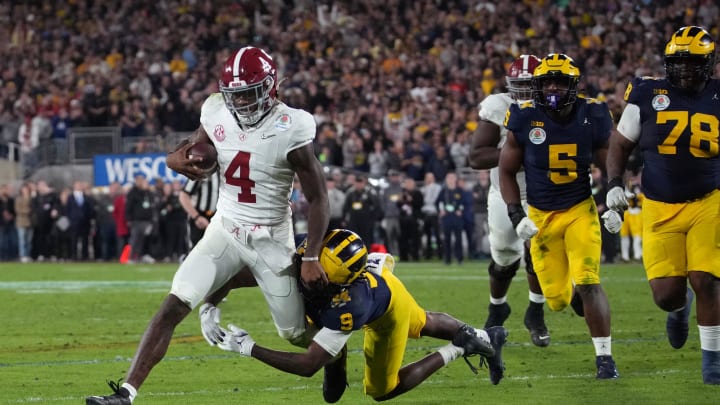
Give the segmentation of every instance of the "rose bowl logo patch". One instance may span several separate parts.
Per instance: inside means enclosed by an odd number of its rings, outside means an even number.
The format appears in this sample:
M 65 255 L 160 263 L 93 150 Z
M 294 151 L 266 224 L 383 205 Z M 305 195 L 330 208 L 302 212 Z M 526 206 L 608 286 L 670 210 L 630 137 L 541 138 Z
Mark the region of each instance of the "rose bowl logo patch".
M 286 131 L 287 130 L 291 127 L 292 123 L 292 118 L 290 115 L 286 114 L 281 114 L 277 119 L 275 123 L 275 128 L 282 131 Z
M 661 95 L 656 95 L 652 100 L 652 104 L 653 108 L 657 111 L 662 111 L 668 108 L 670 104 L 670 100 L 668 96 L 663 94 L 659 94 Z
M 534 144 L 539 145 L 537 144 L 542 144 L 545 140 L 546 139 L 546 135 L 545 131 L 541 128 L 532 128 L 529 133 L 529 140 Z
M 217 125 L 214 129 L 213 135 L 215 139 L 219 142 L 220 142 L 224 141 L 226 137 L 224 129 L 225 128 L 221 125 Z

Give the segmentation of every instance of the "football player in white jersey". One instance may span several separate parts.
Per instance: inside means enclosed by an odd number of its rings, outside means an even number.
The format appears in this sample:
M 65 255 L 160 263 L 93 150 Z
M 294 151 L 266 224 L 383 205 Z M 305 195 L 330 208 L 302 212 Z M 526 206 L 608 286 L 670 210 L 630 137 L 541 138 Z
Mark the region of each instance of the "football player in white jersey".
M 130 404 L 153 367 L 163 358 L 175 328 L 194 308 L 231 280 L 236 281 L 233 287 L 258 284 L 263 292 L 279 335 L 294 344 L 305 347 L 311 342 L 313 332 L 306 328 L 305 309 L 298 287 L 296 268 L 291 264 L 295 247 L 289 202 L 293 178 L 297 175 L 309 204 L 307 250 L 300 268 L 300 279 L 308 289 L 322 288 L 329 282 L 318 258 L 329 219 L 329 205 L 322 167 L 314 155 L 313 142 L 316 132 L 316 124 L 311 113 L 289 107 L 277 99 L 277 70 L 273 59 L 263 49 L 246 47 L 232 53 L 223 67 L 219 84 L 220 92 L 211 94 L 202 106 L 199 128 L 173 152 L 167 156 L 167 166 L 195 181 L 208 176 L 212 171 L 204 171 L 195 166 L 201 157 L 188 158 L 188 151 L 194 143 L 211 142 L 217 150 L 217 168 L 220 172 L 221 182 L 217 209 L 203 237 L 177 270 L 169 294 L 145 331 L 123 384 L 111 383 L 114 394 L 107 396 L 91 396 L 86 399 L 86 404 Z M 201 319 L 219 323 L 220 310 L 207 302 L 201 308 Z M 205 336 L 209 343 L 217 344 L 224 336 Z
M 523 240 L 518 237 L 508 217 L 506 205 L 501 196 L 499 186 L 498 163 L 500 150 L 505 141 L 507 132 L 503 125 L 507 109 L 512 103 L 532 102 L 531 83 L 532 73 L 540 61 L 535 55 L 521 55 L 509 67 L 506 74 L 506 83 L 509 93 L 490 94 L 481 102 L 479 114 L 480 120 L 477 130 L 472 140 L 470 164 L 473 169 L 490 169 L 491 184 L 488 197 L 488 218 L 491 259 L 489 267 L 490 287 L 490 297 L 489 312 L 485 327 L 502 326 L 505 320 L 509 317 L 511 310 L 507 300 L 507 294 L 511 281 L 519 268 L 521 259 L 525 257 L 530 302 L 525 314 L 524 322 L 530 333 L 533 344 L 542 347 L 549 346 L 550 336 L 544 321 L 544 298 Z M 526 204 L 524 173 L 519 173 L 517 178 L 521 191 L 523 204 Z

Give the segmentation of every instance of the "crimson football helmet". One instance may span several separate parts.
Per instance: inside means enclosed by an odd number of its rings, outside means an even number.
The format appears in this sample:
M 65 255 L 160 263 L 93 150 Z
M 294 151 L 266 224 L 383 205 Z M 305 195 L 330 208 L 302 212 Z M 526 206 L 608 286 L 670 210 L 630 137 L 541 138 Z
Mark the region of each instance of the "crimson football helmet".
M 506 86 L 512 97 L 519 102 L 529 101 L 532 100 L 532 92 L 531 83 L 534 70 L 541 62 L 539 58 L 534 55 L 520 55 L 508 68 L 506 74 Z
M 225 62 L 219 83 L 219 89 L 223 96 L 227 107 L 236 118 L 240 124 L 250 126 L 256 125 L 276 103 L 277 87 L 277 71 L 276 66 L 271 56 L 263 50 L 255 47 L 244 47 L 232 53 Z
M 581 75 L 580 69 L 572 58 L 564 54 L 552 53 L 543 58 L 533 73 L 532 85 L 535 104 L 546 108 L 550 110 L 559 111 L 575 103 L 577 99 L 577 88 Z
M 695 92 L 703 89 L 707 81 L 712 76 L 715 63 L 715 44 L 713 39 L 705 29 L 697 26 L 685 26 L 676 31 L 666 45 L 664 53 L 664 64 L 668 81 L 675 87 L 686 91 Z

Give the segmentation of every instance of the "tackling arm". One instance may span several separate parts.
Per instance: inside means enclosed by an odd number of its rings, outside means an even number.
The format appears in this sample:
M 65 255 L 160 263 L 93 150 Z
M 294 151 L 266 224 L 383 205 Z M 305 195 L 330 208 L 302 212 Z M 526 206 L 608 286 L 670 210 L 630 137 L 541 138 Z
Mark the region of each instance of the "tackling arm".
M 499 161 L 500 151 L 497 146 L 501 140 L 500 129 L 496 124 L 480 119 L 476 132 L 472 138 L 471 145 L 471 149 L 469 158 L 470 166 L 474 169 L 480 170 L 493 168 L 497 166 Z
M 333 356 L 315 342 L 312 342 L 306 352 L 302 353 L 278 351 L 260 346 L 256 344 L 252 349 L 251 356 L 270 366 L 282 371 L 304 377 L 311 377 L 333 359 Z

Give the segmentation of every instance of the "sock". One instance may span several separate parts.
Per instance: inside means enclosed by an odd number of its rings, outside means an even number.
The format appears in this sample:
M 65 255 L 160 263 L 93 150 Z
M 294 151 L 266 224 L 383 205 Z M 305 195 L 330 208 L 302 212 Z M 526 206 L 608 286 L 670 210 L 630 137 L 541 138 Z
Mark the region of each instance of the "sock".
M 129 397 L 131 404 L 137 395 L 137 390 L 131 385 L 127 383 L 123 383 L 121 386 L 121 388 L 125 388 L 129 393 Z
M 611 337 L 609 336 L 607 337 L 592 337 L 592 341 L 595 348 L 596 356 L 612 356 L 611 349 Z
M 490 297 L 490 303 L 494 305 L 501 305 L 507 302 L 507 295 L 504 296 L 499 298 L 495 298 L 491 296 Z
M 464 349 L 460 347 L 456 346 L 452 344 L 447 344 L 439 349 L 438 352 L 442 357 L 445 365 L 454 360 L 458 358 L 464 354 Z
M 716 326 L 702 326 L 698 325 L 701 347 L 702 351 L 720 352 L 720 325 Z
M 546 302 L 545 296 L 541 294 L 537 294 L 531 291 L 529 291 L 529 300 L 532 302 L 542 304 Z
M 679 316 L 681 313 L 681 312 L 685 310 L 686 306 L 683 306 L 673 311 L 671 311 L 668 313 L 668 317 L 677 318 L 675 319 L 680 319 Z
M 712 379 L 714 384 L 717 384 L 717 380 L 720 379 L 720 351 L 714 351 L 702 350 L 702 373 L 704 379 Z M 705 380 L 706 383 L 709 383 L 708 380 Z

